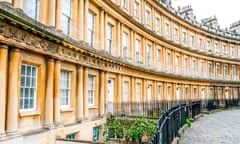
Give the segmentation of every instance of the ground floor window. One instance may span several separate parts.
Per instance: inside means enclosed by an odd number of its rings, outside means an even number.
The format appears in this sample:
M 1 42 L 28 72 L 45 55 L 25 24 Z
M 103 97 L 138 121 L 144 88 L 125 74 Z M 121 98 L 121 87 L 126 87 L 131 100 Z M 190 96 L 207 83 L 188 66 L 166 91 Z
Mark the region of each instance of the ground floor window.
M 37 85 L 37 70 L 38 70 L 36 66 L 34 66 L 26 64 L 22 64 L 21 67 L 21 78 L 20 95 L 20 110 L 23 111 L 35 110 L 36 108 L 36 103 Z
M 66 139 L 69 140 L 76 140 L 76 133 L 72 134 L 70 134 L 66 136 Z
M 94 127 L 93 130 L 93 141 L 100 141 L 100 127 Z

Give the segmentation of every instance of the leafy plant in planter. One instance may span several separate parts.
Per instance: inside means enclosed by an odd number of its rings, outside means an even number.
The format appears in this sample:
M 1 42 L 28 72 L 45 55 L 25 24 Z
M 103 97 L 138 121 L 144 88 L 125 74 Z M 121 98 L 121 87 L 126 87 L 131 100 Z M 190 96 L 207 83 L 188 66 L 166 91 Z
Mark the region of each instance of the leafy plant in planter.
M 120 118 L 110 117 L 112 118 L 108 119 L 104 127 L 105 131 L 105 133 L 107 133 L 106 137 L 106 141 L 110 140 L 112 138 L 117 138 L 119 141 L 124 138 L 125 142 L 128 143 L 131 141 L 135 143 L 141 143 L 142 141 L 142 137 L 144 136 L 148 138 L 147 140 L 148 142 L 150 137 L 155 133 L 157 126 L 157 121 L 148 119 L 145 117 L 141 117 L 131 120 L 131 119 L 127 117 Z

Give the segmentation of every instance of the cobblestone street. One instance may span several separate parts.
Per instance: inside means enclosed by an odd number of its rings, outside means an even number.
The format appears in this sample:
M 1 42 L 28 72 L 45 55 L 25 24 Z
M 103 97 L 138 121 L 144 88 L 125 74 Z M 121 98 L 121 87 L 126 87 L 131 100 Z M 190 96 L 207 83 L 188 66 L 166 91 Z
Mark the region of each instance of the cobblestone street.
M 210 114 L 210 115 L 205 114 L 204 117 L 199 118 L 198 120 L 192 123 L 192 127 L 191 128 L 187 128 L 183 135 L 180 139 L 180 144 L 240 144 L 240 110 L 227 110 Z

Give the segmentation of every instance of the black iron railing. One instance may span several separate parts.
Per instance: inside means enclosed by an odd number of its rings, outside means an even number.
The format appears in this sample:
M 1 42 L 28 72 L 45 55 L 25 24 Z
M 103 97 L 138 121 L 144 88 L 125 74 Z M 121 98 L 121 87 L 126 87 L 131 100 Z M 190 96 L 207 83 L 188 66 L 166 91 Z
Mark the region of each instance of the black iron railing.
M 112 115 L 117 116 L 143 116 L 151 118 L 159 119 L 160 116 L 170 108 L 180 104 L 184 102 L 176 101 L 148 101 L 146 102 L 131 102 L 113 103 L 108 103 L 108 112 L 112 113 Z
M 193 114 L 191 114 L 195 116 L 201 113 L 201 105 L 200 101 L 196 101 L 198 102 L 194 102 L 189 105 L 184 104 L 178 105 L 173 107 L 163 114 L 159 120 L 158 125 L 157 131 L 155 135 L 152 138 L 150 142 L 152 144 L 168 144 L 172 143 L 172 141 L 177 135 L 178 130 L 185 124 L 186 120 L 189 116 L 189 112 L 192 111 Z

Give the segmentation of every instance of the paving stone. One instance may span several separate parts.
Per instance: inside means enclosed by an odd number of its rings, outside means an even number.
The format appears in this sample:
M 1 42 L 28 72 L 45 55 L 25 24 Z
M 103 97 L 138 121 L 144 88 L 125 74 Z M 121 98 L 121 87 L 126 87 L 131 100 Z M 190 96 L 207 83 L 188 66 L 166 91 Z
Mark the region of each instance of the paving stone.
M 218 112 L 210 114 L 209 115 L 205 114 L 204 117 L 199 118 L 198 120 L 192 123 L 192 127 L 191 128 L 187 128 L 186 130 L 180 139 L 179 144 L 240 144 L 240 110 L 226 110 L 224 111 Z

